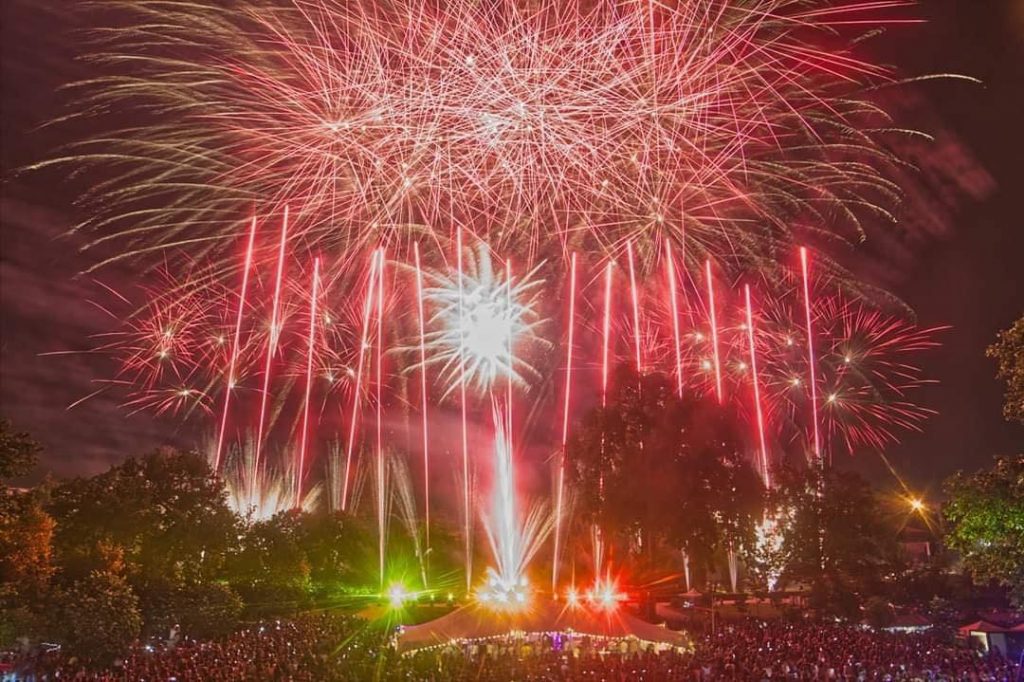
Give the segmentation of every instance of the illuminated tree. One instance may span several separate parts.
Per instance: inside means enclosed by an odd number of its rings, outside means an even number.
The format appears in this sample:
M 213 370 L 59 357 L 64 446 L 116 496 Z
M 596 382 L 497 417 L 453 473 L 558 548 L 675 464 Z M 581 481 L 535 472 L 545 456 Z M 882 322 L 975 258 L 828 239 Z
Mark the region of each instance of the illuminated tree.
M 53 518 L 45 512 L 38 495 L 33 493 L 0 494 L 0 646 L 19 637 L 39 634 L 43 627 L 41 610 L 55 569 L 52 559 Z
M 142 621 L 136 596 L 125 578 L 109 573 L 97 571 L 74 583 L 68 588 L 59 592 L 53 603 L 56 607 L 51 615 L 54 630 L 69 653 L 101 665 L 109 664 L 113 659 L 124 652 L 131 643 L 137 639 L 141 631 Z
M 993 580 L 1009 588 L 1012 598 L 1019 607 L 1024 607 L 1024 455 L 999 457 L 993 466 L 969 476 L 959 473 L 947 480 L 945 486 L 949 500 L 944 509 L 944 515 L 950 525 L 946 541 L 949 547 L 959 552 L 965 565 L 977 580 Z

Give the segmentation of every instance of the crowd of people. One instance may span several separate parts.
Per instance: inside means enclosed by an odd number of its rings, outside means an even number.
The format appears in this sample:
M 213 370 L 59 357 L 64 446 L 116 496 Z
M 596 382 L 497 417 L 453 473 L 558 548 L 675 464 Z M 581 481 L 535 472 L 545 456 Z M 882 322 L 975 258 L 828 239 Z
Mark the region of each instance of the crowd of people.
M 693 651 L 656 651 L 583 640 L 568 642 L 562 637 L 467 643 L 401 654 L 388 642 L 393 633 L 350 616 L 326 613 L 248 627 L 218 641 L 198 642 L 186 639 L 171 647 L 141 647 L 103 672 L 89 671 L 81 661 L 63 659 L 58 652 L 18 662 L 17 679 L 103 682 L 123 680 L 165 682 L 294 681 L 333 680 L 344 682 L 371 680 L 519 682 L 628 681 L 703 682 L 707 680 L 914 680 L 1015 681 L 1019 672 L 1015 663 L 995 653 L 986 654 L 933 634 L 903 634 L 881 633 L 849 626 L 748 620 L 697 636 Z

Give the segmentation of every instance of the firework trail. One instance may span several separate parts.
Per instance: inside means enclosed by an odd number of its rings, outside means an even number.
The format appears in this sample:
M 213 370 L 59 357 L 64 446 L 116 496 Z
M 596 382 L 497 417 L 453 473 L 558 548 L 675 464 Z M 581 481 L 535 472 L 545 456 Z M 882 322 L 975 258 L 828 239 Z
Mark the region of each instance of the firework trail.
M 613 271 L 614 263 L 609 260 L 605 267 L 604 305 L 602 327 L 602 374 L 601 378 L 602 408 L 606 405 L 609 374 L 609 367 L 611 336 L 611 323 Z
M 375 364 L 376 376 L 375 386 L 376 390 L 376 422 L 377 498 L 380 588 L 384 589 L 387 534 L 387 508 L 386 493 L 387 489 L 386 470 L 383 447 L 382 416 L 384 395 L 383 376 L 383 354 L 384 338 L 383 334 L 384 300 L 384 279 L 385 257 L 383 248 L 379 252 L 379 262 L 377 276 L 377 313 L 376 358 Z
M 561 528 L 563 520 L 566 454 L 566 448 L 569 429 L 569 417 L 570 413 L 575 319 L 576 279 L 577 255 L 573 252 L 571 261 L 568 325 L 568 337 L 566 347 L 566 363 L 561 444 L 556 484 L 555 524 L 554 531 L 554 545 L 552 569 L 552 590 L 557 589 L 558 571 L 560 556 Z
M 223 412 L 218 437 L 213 466 L 214 471 L 219 471 L 220 463 L 228 417 L 229 404 L 231 392 L 234 388 L 236 379 L 235 373 L 240 345 L 241 331 L 248 289 L 249 277 L 252 266 L 253 252 L 257 230 L 257 218 L 253 216 L 250 229 L 249 239 L 247 247 L 240 291 L 230 362 L 227 373 L 226 386 L 224 394 Z
M 800 247 L 801 279 L 802 283 L 806 330 L 806 346 L 807 350 L 811 414 L 811 422 L 813 434 L 813 448 L 812 453 L 817 464 L 822 465 L 822 455 L 819 429 L 817 391 L 817 382 L 815 374 L 816 363 L 814 349 L 812 317 L 812 307 L 810 294 L 808 253 L 806 247 Z
M 310 398 L 314 380 L 313 371 L 316 343 L 316 333 L 317 307 L 319 290 L 320 258 L 315 258 L 314 263 L 314 270 L 310 290 L 310 303 L 308 343 L 306 374 L 306 386 L 303 404 L 303 414 L 300 441 L 299 457 L 297 466 L 296 485 L 296 500 L 302 500 L 302 483 L 304 478 L 309 434 Z
M 465 580 L 467 594 L 472 588 L 472 525 L 470 515 L 470 488 L 466 385 L 466 354 L 464 273 L 462 229 L 460 225 L 457 229 L 457 291 L 458 295 L 457 306 L 457 323 L 456 332 L 458 336 L 458 369 L 460 401 L 462 460 L 464 543 Z
M 673 339 L 673 347 L 675 359 L 675 371 L 677 382 L 677 393 L 680 398 L 683 394 L 683 376 L 681 350 L 681 341 L 679 323 L 679 311 L 677 297 L 677 281 L 674 267 L 674 260 L 671 243 L 666 241 L 666 272 L 670 293 L 670 311 L 672 323 Z
M 766 442 L 764 416 L 761 401 L 761 392 L 757 364 L 757 356 L 755 340 L 755 330 L 751 300 L 750 285 L 744 285 L 744 290 L 746 317 L 746 327 L 750 357 L 751 382 L 754 402 L 762 478 L 766 489 L 771 489 L 771 483 L 768 448 Z
M 720 356 L 719 333 L 712 273 L 711 260 L 706 260 L 705 265 L 705 274 L 708 297 L 708 308 L 713 354 L 713 361 L 715 381 L 715 394 L 718 401 L 722 402 L 723 398 L 722 379 Z
M 264 368 L 259 420 L 253 462 L 254 472 L 250 479 L 254 486 L 257 479 L 256 474 L 260 465 L 260 458 L 266 425 L 266 412 L 270 394 L 271 370 L 278 340 L 280 336 L 280 303 L 287 242 L 288 218 L 288 208 L 285 206 L 279 243 L 279 249 L 273 299 L 271 318 L 267 341 L 266 360 Z M 256 489 L 250 491 L 255 498 Z
M 341 500 L 342 511 L 347 509 L 349 482 L 352 475 L 352 457 L 355 445 L 362 387 L 362 377 L 368 344 L 370 317 L 373 306 L 373 300 L 376 278 L 380 277 L 383 266 L 381 249 L 377 249 L 373 252 L 366 289 L 362 320 L 362 329 L 358 349 L 358 368 L 356 372 L 352 406 L 349 425 L 349 434 L 346 443 L 346 461 Z
M 483 523 L 496 565 L 488 570 L 488 586 L 478 594 L 478 599 L 504 604 L 508 599 L 525 601 L 526 567 L 542 545 L 552 528 L 552 519 L 544 505 L 533 505 L 524 516 L 520 511 L 516 483 L 514 455 L 508 435 L 509 416 L 495 403 L 493 407 L 494 443 L 494 478 L 492 485 L 490 513 L 485 513 Z
M 415 243 L 414 250 L 417 307 L 417 317 L 419 337 L 419 352 L 421 388 L 421 400 L 423 464 L 425 543 L 426 547 L 430 548 L 430 478 L 428 424 L 428 407 L 425 330 L 424 297 L 423 277 L 420 257 L 419 244 Z

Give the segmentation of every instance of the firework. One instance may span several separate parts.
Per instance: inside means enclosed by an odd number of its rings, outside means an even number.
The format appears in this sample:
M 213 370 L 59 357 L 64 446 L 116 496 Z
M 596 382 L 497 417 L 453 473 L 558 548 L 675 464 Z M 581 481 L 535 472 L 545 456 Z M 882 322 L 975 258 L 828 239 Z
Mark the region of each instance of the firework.
M 673 346 L 675 362 L 675 371 L 677 382 L 677 392 L 680 398 L 683 394 L 683 376 L 681 352 L 681 340 L 679 322 L 679 310 L 677 296 L 677 282 L 671 242 L 666 242 L 666 272 L 670 293 L 670 311 L 673 336 Z
M 302 496 L 297 496 L 299 472 L 290 461 L 283 466 L 256 466 L 255 452 L 256 446 L 255 441 L 248 440 L 229 451 L 228 461 L 223 478 L 230 508 L 241 517 L 250 521 L 265 521 L 282 512 L 298 509 L 309 512 L 317 508 L 322 492 L 322 484 L 312 485 Z
M 382 243 L 417 241 L 425 232 L 444 245 L 455 222 L 504 251 L 551 254 L 569 240 L 585 251 L 614 251 L 631 242 L 640 256 L 654 260 L 666 235 L 695 257 L 765 266 L 779 250 L 768 247 L 789 241 L 792 216 L 829 216 L 815 226 L 843 238 L 859 238 L 872 218 L 889 219 L 899 192 L 886 175 L 891 157 L 878 130 L 894 131 L 883 111 L 863 97 L 868 87 L 892 80 L 888 70 L 865 61 L 852 52 L 863 29 L 907 22 L 904 0 L 865 0 L 818 7 L 789 0 L 764 0 L 754 12 L 745 0 L 687 0 L 677 3 L 526 3 L 519 0 L 386 3 L 281 0 L 242 8 L 222 2 L 107 1 L 123 24 L 98 34 L 97 62 L 105 73 L 80 86 L 80 112 L 138 111 L 129 129 L 108 129 L 54 162 L 103 167 L 107 178 L 89 197 L 95 212 L 87 224 L 102 239 L 119 237 L 135 255 L 176 246 L 203 252 L 233 244 L 238 219 L 257 199 L 269 213 L 288 203 L 296 210 L 293 237 L 300 246 L 353 259 Z
M 719 403 L 723 400 L 722 377 L 720 355 L 719 334 L 715 298 L 711 261 L 707 260 L 705 264 L 705 274 L 708 297 L 707 303 L 713 355 L 713 362 L 715 382 L 715 394 Z
M 481 245 L 473 257 L 460 260 L 462 267 L 455 272 L 433 271 L 427 274 L 431 285 L 424 290 L 424 299 L 434 311 L 428 322 L 432 330 L 426 333 L 427 365 L 439 365 L 439 379 L 446 384 L 444 397 L 471 384 L 484 393 L 489 391 L 500 378 L 515 384 L 522 384 L 537 373 L 521 356 L 510 353 L 510 339 L 513 346 L 530 342 L 544 344 L 537 331 L 544 321 L 539 314 L 539 294 L 544 281 L 536 277 L 540 265 L 518 278 L 502 277 L 494 271 L 490 251 L 486 245 Z

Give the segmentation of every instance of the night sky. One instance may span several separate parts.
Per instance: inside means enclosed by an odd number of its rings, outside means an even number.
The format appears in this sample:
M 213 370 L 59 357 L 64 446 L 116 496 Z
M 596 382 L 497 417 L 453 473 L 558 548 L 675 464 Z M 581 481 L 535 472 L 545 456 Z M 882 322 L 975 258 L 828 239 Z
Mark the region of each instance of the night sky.
M 992 455 L 1024 452 L 1024 428 L 1005 423 L 1001 416 L 1001 387 L 994 378 L 995 366 L 983 353 L 996 334 L 1024 312 L 1024 221 L 1022 217 L 1024 128 L 1024 3 L 1019 0 L 925 0 L 917 11 L 929 23 L 895 27 L 869 44 L 876 61 L 894 64 L 903 76 L 933 73 L 960 73 L 980 78 L 984 85 L 939 80 L 888 95 L 901 123 L 936 135 L 936 144 L 904 150 L 922 169 L 921 177 L 911 179 L 899 237 L 874 239 L 853 256 L 864 276 L 907 302 L 924 326 L 953 325 L 942 337 L 943 347 L 920 358 L 927 374 L 941 382 L 923 393 L 922 403 L 939 411 L 920 434 L 912 433 L 887 452 L 892 463 L 916 487 L 937 489 L 939 480 L 956 470 L 983 467 Z M 188 446 L 196 440 L 196 425 L 157 419 L 145 413 L 128 416 L 113 395 L 101 395 L 69 410 L 68 406 L 99 388 L 97 381 L 112 376 L 111 362 L 101 355 L 67 351 L 86 351 L 101 343 L 96 335 L 117 329 L 116 321 L 96 304 L 108 299 L 100 282 L 117 289 L 131 286 L 137 274 L 127 265 L 106 268 L 93 275 L 80 274 L 101 254 L 81 252 L 82 239 L 66 232 L 80 217 L 73 203 L 83 179 L 18 169 L 58 155 L 72 130 L 43 126 L 65 111 L 68 98 L 57 90 L 62 84 L 89 76 L 88 66 L 78 60 L 82 17 L 67 17 L 68 0 L 6 0 L 0 4 L 2 31 L 2 203 L 0 209 L 0 412 L 46 446 L 37 478 L 47 470 L 58 476 L 95 473 L 124 458 L 166 444 Z M 860 469 L 881 482 L 891 481 L 876 455 L 867 453 L 839 464 Z

